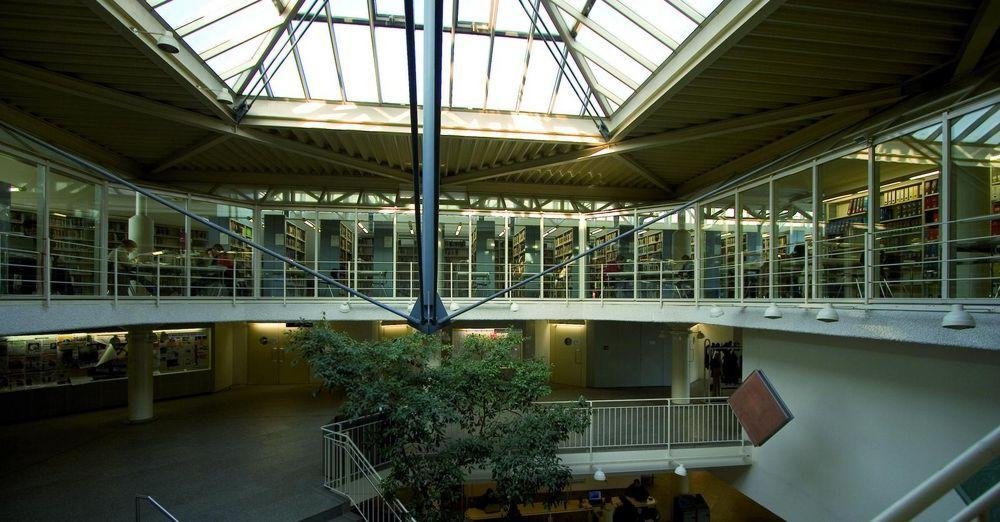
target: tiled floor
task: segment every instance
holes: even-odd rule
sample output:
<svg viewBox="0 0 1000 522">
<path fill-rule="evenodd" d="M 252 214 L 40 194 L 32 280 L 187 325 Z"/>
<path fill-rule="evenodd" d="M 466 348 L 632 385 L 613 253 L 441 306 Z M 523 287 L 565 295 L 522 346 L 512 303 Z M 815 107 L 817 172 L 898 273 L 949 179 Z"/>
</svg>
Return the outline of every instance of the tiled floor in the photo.
<svg viewBox="0 0 1000 522">
<path fill-rule="evenodd" d="M 299 520 L 339 505 L 337 498 L 322 488 L 321 439 L 319 427 L 333 418 L 336 401 L 326 393 L 312 398 L 313 386 L 246 386 L 215 394 L 156 403 L 157 421 L 142 425 L 124 425 L 125 411 L 118 409 L 0 427 L 0 520 L 134 520 L 134 496 L 151 494 L 182 520 Z M 161 520 L 148 509 L 144 508 L 144 519 Z"/>
</svg>

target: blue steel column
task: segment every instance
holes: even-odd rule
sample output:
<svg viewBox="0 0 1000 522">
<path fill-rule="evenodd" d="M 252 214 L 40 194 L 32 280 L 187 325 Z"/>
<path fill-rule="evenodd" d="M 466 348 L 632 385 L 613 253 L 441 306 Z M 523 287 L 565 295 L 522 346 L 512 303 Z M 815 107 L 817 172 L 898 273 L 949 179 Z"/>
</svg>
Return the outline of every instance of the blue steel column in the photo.
<svg viewBox="0 0 1000 522">
<path fill-rule="evenodd" d="M 438 261 L 437 242 L 439 231 L 438 223 L 439 159 L 441 95 L 440 87 L 442 60 L 441 52 L 442 42 L 442 0 L 427 0 L 425 4 L 424 53 L 423 151 L 422 160 L 422 212 L 420 218 L 422 223 L 421 252 L 422 273 L 421 278 L 420 321 L 423 327 L 432 331 L 439 320 L 437 302 L 437 267 Z"/>
</svg>

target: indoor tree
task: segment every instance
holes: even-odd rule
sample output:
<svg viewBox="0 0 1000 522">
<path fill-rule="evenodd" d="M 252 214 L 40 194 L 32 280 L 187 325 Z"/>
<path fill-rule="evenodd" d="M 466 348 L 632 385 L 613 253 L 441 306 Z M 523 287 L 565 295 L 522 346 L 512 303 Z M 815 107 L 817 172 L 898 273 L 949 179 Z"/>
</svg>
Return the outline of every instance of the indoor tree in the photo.
<svg viewBox="0 0 1000 522">
<path fill-rule="evenodd" d="M 345 397 L 341 416 L 354 417 L 377 414 L 384 418 L 383 436 L 389 472 L 383 484 L 384 492 L 402 499 L 417 520 L 455 520 L 463 517 L 458 508 L 463 484 L 471 470 L 486 469 L 496 483 L 497 497 L 510 508 L 543 494 L 542 500 L 549 503 L 559 500 L 572 475 L 557 455 L 558 444 L 570 434 L 586 430 L 590 416 L 583 401 L 573 406 L 540 405 L 535 402 L 549 394 L 549 368 L 544 362 L 519 357 L 524 338 L 514 329 L 498 335 L 467 335 L 461 346 L 453 347 L 438 336 L 415 334 L 375 343 L 357 340 L 332 329 L 326 322 L 293 332 L 287 347 L 298 351 L 328 388 L 342 389 Z"/>
</svg>

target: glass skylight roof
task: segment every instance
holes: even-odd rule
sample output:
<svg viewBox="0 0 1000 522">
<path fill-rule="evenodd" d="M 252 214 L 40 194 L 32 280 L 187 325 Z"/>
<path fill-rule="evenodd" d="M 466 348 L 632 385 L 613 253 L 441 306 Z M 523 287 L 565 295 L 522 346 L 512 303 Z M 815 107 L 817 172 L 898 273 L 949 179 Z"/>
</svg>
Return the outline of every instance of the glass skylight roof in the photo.
<svg viewBox="0 0 1000 522">
<path fill-rule="evenodd" d="M 576 75 L 600 118 L 618 109 L 724 0 L 444 0 L 442 105 L 447 108 L 552 114 L 582 115 L 586 112 L 566 73 Z M 146 0 L 149 6 L 233 89 L 241 94 L 278 98 L 307 99 L 405 105 L 408 101 L 403 0 L 332 0 L 325 2 L 304 1 L 287 25 L 284 18 L 298 3 L 293 0 Z M 423 0 L 415 0 L 418 70 L 422 71 Z M 524 7 L 539 14 L 535 28 Z M 289 43 L 293 38 L 298 42 L 291 53 Z"/>
</svg>

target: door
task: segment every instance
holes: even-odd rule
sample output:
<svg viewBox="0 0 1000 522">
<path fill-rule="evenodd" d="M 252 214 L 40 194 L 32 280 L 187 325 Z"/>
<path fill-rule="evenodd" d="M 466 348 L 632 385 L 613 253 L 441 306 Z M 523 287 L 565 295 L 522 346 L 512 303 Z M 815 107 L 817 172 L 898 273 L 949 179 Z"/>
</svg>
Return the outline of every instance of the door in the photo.
<svg viewBox="0 0 1000 522">
<path fill-rule="evenodd" d="M 550 340 L 550 358 L 552 369 L 551 383 L 583 387 L 585 383 L 586 325 L 564 324 L 551 325 Z"/>
<path fill-rule="evenodd" d="M 284 323 L 250 323 L 248 330 L 247 340 L 248 348 L 248 362 L 247 379 L 249 384 L 304 384 L 309 382 L 310 375 L 309 366 L 294 353 L 289 353 L 284 350 L 286 334 L 289 330 Z"/>
</svg>

